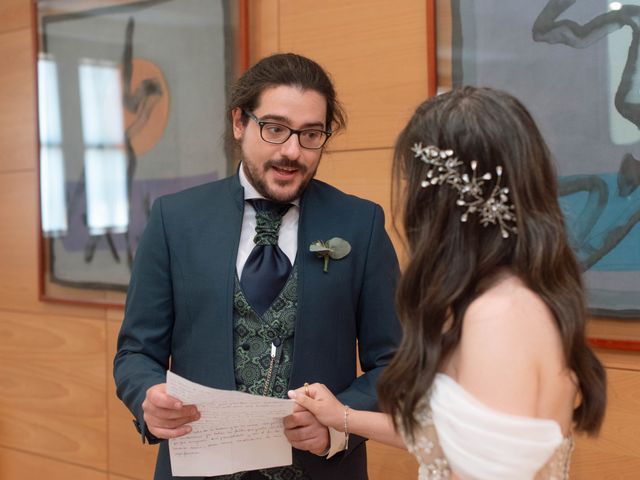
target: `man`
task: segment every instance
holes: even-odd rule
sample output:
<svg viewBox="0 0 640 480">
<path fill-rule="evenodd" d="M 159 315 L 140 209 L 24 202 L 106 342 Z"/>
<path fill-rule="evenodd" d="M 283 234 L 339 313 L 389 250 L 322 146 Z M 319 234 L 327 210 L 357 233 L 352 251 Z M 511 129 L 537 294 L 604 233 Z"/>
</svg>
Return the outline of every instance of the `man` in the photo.
<svg viewBox="0 0 640 480">
<path fill-rule="evenodd" d="M 144 440 L 153 442 L 188 434 L 189 423 L 200 418 L 196 408 L 167 395 L 165 381 L 167 368 L 187 379 L 211 387 L 286 398 L 287 390 L 311 382 L 323 382 L 350 407 L 376 410 L 376 380 L 391 356 L 401 334 L 392 303 L 398 271 L 396 255 L 384 228 L 384 216 L 380 206 L 343 193 L 314 178 L 327 138 L 345 122 L 331 81 L 321 67 L 309 59 L 293 54 L 277 54 L 259 61 L 240 78 L 231 93 L 228 111 L 233 135 L 243 159 L 235 176 L 158 199 L 136 254 L 114 366 L 118 395 L 133 413 Z M 310 413 L 299 408 L 285 420 L 285 433 L 294 448 L 294 465 L 228 476 L 234 479 L 367 479 L 364 438 L 345 439 L 343 434 L 325 429 Z M 336 237 L 352 248 L 346 257 L 324 259 L 309 251 L 311 243 Z M 172 478 L 167 442 L 161 442 L 155 479 Z M 364 374 L 356 379 L 356 349 Z"/>
</svg>

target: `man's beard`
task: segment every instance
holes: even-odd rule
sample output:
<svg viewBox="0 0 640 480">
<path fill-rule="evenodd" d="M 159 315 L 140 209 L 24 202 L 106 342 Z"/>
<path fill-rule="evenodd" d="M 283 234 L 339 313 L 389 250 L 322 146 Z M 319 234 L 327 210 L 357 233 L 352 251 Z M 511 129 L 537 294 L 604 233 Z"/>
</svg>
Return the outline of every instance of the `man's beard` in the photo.
<svg viewBox="0 0 640 480">
<path fill-rule="evenodd" d="M 312 173 L 307 177 L 309 169 L 308 167 L 296 161 L 292 161 L 284 159 L 275 161 L 271 160 L 260 166 L 261 172 L 255 172 L 255 167 L 251 162 L 247 162 L 243 155 L 242 160 L 245 174 L 252 185 L 264 198 L 277 202 L 286 203 L 290 202 L 299 198 L 309 183 L 316 175 L 318 163 Z M 277 198 L 264 179 L 266 178 L 266 173 L 273 167 L 297 169 L 302 175 L 304 179 L 295 191 L 290 195 L 281 198 Z M 255 174 L 262 173 L 262 175 Z"/>
</svg>

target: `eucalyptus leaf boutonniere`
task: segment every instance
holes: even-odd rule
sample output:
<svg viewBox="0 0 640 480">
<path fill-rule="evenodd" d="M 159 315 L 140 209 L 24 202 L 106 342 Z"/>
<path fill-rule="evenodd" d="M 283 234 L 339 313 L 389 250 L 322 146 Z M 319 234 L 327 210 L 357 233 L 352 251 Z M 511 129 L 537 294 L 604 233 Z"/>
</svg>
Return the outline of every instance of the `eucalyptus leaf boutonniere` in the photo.
<svg viewBox="0 0 640 480">
<path fill-rule="evenodd" d="M 328 271 L 329 258 L 337 260 L 345 257 L 351 252 L 351 246 L 348 241 L 338 237 L 335 237 L 325 242 L 318 240 L 312 243 L 309 248 L 310 252 L 316 253 L 317 256 L 324 259 L 324 265 L 323 270 L 326 274 Z"/>
</svg>

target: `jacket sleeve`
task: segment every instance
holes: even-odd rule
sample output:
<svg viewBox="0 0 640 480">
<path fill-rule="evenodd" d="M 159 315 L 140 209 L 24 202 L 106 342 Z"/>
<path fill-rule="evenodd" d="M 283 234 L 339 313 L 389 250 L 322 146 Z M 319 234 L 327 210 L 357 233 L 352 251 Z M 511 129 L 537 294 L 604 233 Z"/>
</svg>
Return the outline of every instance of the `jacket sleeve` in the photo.
<svg viewBox="0 0 640 480">
<path fill-rule="evenodd" d="M 114 361 L 114 375 L 118 396 L 135 416 L 134 422 L 143 439 L 153 443 L 157 441 L 146 429 L 141 406 L 149 387 L 166 382 L 166 372 L 169 366 L 171 339 L 174 317 L 170 254 L 170 248 L 167 241 L 162 210 L 162 198 L 154 203 L 148 224 L 137 249 L 127 296 L 124 319 L 118 338 L 117 352 Z"/>
</svg>

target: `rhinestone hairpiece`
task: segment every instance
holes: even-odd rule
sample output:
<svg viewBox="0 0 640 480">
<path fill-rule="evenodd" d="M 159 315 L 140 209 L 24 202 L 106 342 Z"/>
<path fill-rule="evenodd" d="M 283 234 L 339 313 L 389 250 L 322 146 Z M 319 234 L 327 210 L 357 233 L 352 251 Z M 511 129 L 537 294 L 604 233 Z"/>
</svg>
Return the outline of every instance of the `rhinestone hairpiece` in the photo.
<svg viewBox="0 0 640 480">
<path fill-rule="evenodd" d="M 454 154 L 453 149 L 442 150 L 434 146 L 423 147 L 421 143 L 417 143 L 411 148 L 415 156 L 430 167 L 425 178 L 421 183 L 422 188 L 446 184 L 457 190 L 459 197 L 455 204 L 466 209 L 460 218 L 461 222 L 467 222 L 470 214 L 478 213 L 480 223 L 484 226 L 491 224 L 499 226 L 503 238 L 508 238 L 510 233 L 517 234 L 515 210 L 508 197 L 509 189 L 500 185 L 503 170 L 502 166 L 496 166 L 496 183 L 488 198 L 484 196 L 483 186 L 485 182 L 492 179 L 492 174 L 488 172 L 478 177 L 477 172 L 478 162 L 474 159 L 471 163 L 472 175 L 462 171 L 464 165 Z"/>
</svg>

